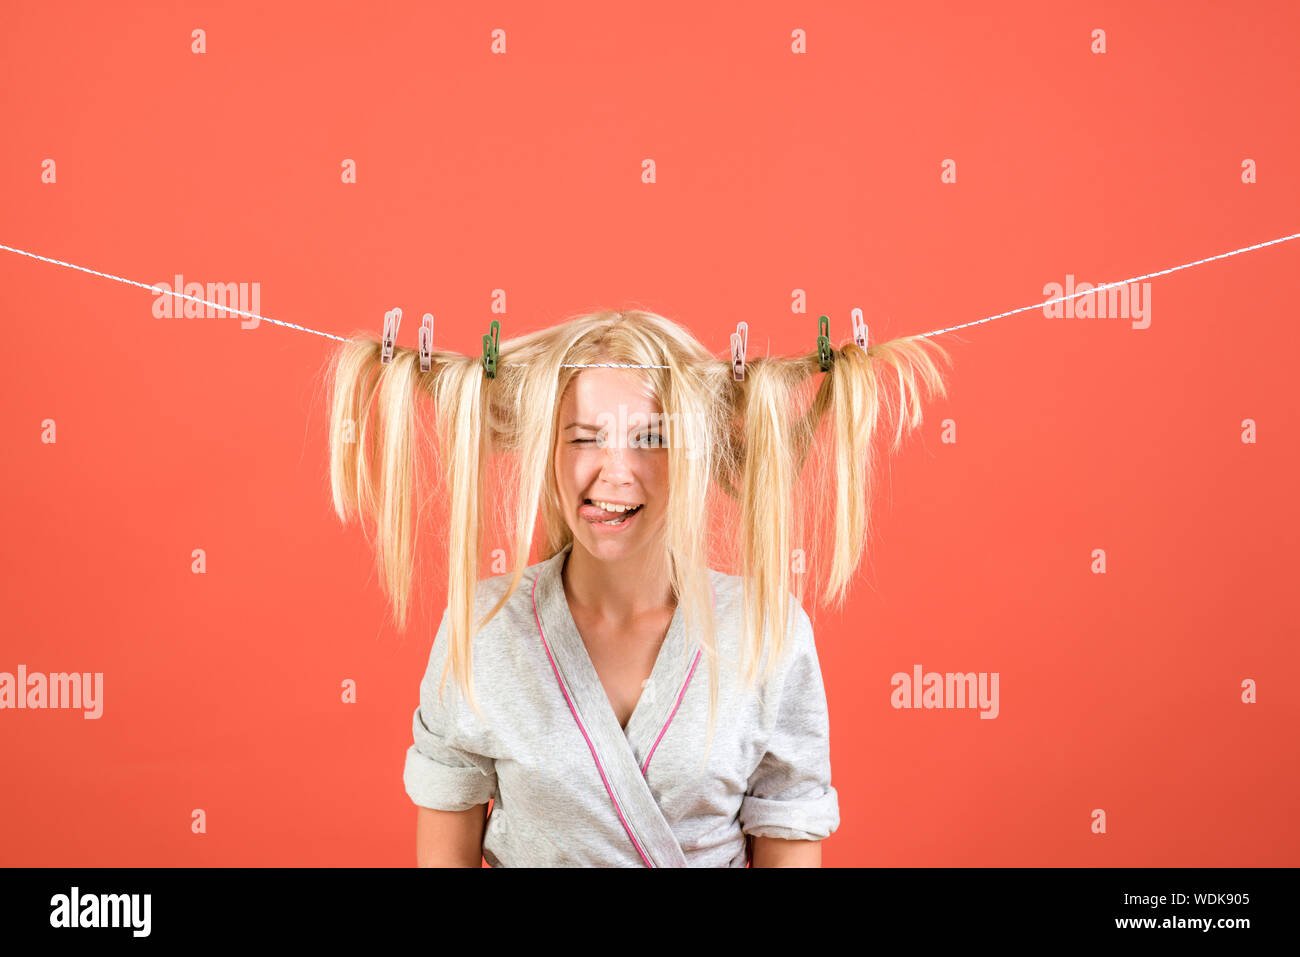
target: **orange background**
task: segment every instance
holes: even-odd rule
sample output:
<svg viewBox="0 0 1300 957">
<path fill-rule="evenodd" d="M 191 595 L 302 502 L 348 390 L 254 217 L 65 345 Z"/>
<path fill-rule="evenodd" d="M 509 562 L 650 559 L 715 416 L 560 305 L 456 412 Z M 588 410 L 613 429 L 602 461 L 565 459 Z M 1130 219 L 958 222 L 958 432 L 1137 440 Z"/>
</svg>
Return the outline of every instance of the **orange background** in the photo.
<svg viewBox="0 0 1300 957">
<path fill-rule="evenodd" d="M 749 322 L 751 353 L 811 352 L 822 312 L 837 344 L 850 338 L 849 309 L 863 308 L 874 343 L 1042 302 L 1047 282 L 1120 280 L 1296 232 L 1300 209 L 1295 4 L 1128 3 L 666 4 L 134 4 L 8 4 L 1 34 L 0 243 L 141 281 L 261 282 L 261 314 L 340 335 L 380 330 L 385 309 L 404 308 L 400 344 L 414 346 L 421 312 L 435 313 L 437 347 L 475 353 L 492 317 L 507 338 L 592 308 L 645 306 L 682 322 L 721 357 L 737 320 Z M 1050 319 L 1033 310 L 940 337 L 955 359 L 948 400 L 934 402 L 876 498 L 874 552 L 843 612 L 813 611 L 831 714 L 833 772 L 843 823 L 823 847 L 825 865 L 1298 865 L 1296 652 L 1297 241 L 1153 279 L 1150 329 L 1117 319 Z M 105 672 L 103 718 L 87 722 L 78 711 L 0 711 L 0 863 L 23 865 L 411 865 L 416 811 L 402 789 L 402 765 L 429 645 L 445 600 L 439 556 L 426 559 L 425 601 L 405 634 L 390 627 L 361 529 L 336 521 L 327 488 L 323 375 L 334 342 L 267 323 L 243 330 L 236 319 L 155 319 L 148 291 L 0 250 L 0 300 L 5 322 L 0 670 Z M 892 709 L 889 676 L 920 663 L 925 670 L 1000 673 L 1000 714 Z M 791 315 L 793 289 L 808 290 L 808 315 Z M 191 809 L 206 809 L 208 833 L 191 834 Z M 192 549 L 206 549 L 208 573 L 190 573 Z M 1092 809 L 1106 809 L 1108 833 L 1090 833 Z M 1258 704 L 1241 703 L 1244 678 L 1259 682 Z M 1108 573 L 1091 573 L 1092 549 L 1106 549 Z M 340 703 L 344 678 L 358 682 L 357 704 Z M 490 313 L 492 290 L 507 290 L 507 313 Z M 1244 418 L 1258 422 L 1258 444 L 1240 441 Z M 357 184 L 339 181 L 343 159 L 357 161 Z M 1258 184 L 1241 183 L 1243 159 L 1258 163 Z M 207 53 L 190 52 L 192 29 L 207 31 Z M 658 182 L 641 183 L 642 159 L 656 160 Z M 1106 30 L 1108 53 L 1089 52 L 1095 28 Z M 807 31 L 807 54 L 790 52 L 794 29 Z M 44 159 L 57 161 L 57 184 L 40 182 Z M 44 419 L 57 421 L 57 444 L 40 442 Z M 507 54 L 490 52 L 492 30 L 505 30 Z M 956 421 L 957 443 L 940 442 L 942 420 Z M 940 183 L 943 160 L 956 161 L 957 183 Z"/>
</svg>

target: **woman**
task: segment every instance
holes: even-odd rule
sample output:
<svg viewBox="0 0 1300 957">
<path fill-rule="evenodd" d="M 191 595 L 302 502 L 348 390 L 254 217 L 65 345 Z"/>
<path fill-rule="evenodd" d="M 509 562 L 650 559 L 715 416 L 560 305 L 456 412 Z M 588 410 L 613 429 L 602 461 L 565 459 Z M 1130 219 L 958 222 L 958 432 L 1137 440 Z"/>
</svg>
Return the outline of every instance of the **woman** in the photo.
<svg viewBox="0 0 1300 957">
<path fill-rule="evenodd" d="M 904 339 L 866 349 L 852 343 L 809 356 L 748 359 L 741 379 L 678 325 L 648 312 L 585 315 L 502 343 L 497 361 L 433 352 L 422 372 L 416 351 L 397 349 L 387 364 L 373 339 L 353 338 L 336 358 L 331 429 L 331 481 L 340 518 L 357 511 L 375 520 L 381 576 L 404 626 L 414 551 L 418 396 L 433 399 L 447 511 L 448 601 L 423 680 L 403 780 L 417 811 L 417 862 L 423 865 L 593 866 L 820 866 L 820 842 L 839 826 L 838 794 L 830 784 L 828 711 L 810 622 L 800 603 L 806 580 L 828 549 L 825 600 L 841 603 L 865 544 L 873 439 L 888 383 L 898 382 L 896 445 L 922 419 L 918 386 L 944 389 L 923 339 Z M 738 576 L 708 567 L 712 551 L 728 545 Z M 484 544 L 502 574 L 478 579 Z M 539 510 L 543 528 L 539 562 L 528 564 Z M 825 366 L 825 375 L 804 411 L 801 392 Z M 492 539 L 502 521 L 511 535 L 504 548 Z M 819 457 L 821 436 L 834 448 Z"/>
</svg>

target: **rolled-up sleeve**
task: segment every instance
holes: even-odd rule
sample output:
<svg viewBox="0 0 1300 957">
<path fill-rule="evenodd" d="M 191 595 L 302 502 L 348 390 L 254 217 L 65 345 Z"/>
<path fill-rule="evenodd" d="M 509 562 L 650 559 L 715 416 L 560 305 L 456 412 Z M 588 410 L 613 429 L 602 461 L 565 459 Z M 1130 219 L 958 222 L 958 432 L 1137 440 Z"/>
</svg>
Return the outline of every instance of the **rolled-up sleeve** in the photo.
<svg viewBox="0 0 1300 957">
<path fill-rule="evenodd" d="M 497 785 L 494 761 L 457 745 L 457 721 L 459 697 L 453 674 L 448 675 L 442 702 L 438 697 L 438 687 L 450 637 L 447 628 L 447 618 L 445 614 L 434 642 L 427 669 L 420 686 L 420 703 L 413 715 L 413 743 L 407 750 L 403 779 L 406 792 L 415 805 L 439 810 L 462 811 L 487 802 L 495 793 Z"/>
<path fill-rule="evenodd" d="M 765 753 L 750 778 L 739 814 L 742 830 L 746 835 L 794 840 L 823 840 L 839 827 L 838 795 L 831 783 L 829 744 L 829 721 L 826 698 L 810 620 L 801 607 L 797 611 L 786 673 L 780 686 L 777 712 Z"/>
</svg>

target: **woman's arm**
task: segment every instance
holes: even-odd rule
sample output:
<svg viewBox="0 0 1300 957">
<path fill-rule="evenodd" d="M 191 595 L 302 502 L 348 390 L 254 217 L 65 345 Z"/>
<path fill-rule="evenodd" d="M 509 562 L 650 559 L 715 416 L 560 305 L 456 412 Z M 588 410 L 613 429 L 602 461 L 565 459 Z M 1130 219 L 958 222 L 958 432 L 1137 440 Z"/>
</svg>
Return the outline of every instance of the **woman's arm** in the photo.
<svg viewBox="0 0 1300 957">
<path fill-rule="evenodd" d="M 821 867 L 821 841 L 791 840 L 753 836 L 751 867 Z"/>
<path fill-rule="evenodd" d="M 459 812 L 437 810 L 421 806 L 417 807 L 416 849 L 417 867 L 482 867 L 482 845 L 488 804 L 484 803 Z"/>
</svg>

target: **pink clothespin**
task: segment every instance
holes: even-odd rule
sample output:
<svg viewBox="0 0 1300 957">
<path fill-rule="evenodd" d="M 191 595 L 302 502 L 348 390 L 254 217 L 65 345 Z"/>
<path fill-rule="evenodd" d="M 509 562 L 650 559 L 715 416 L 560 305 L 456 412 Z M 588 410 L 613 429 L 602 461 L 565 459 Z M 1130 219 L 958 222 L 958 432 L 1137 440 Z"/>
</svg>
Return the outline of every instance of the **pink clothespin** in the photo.
<svg viewBox="0 0 1300 957">
<path fill-rule="evenodd" d="M 419 332 L 419 354 L 420 368 L 422 372 L 429 372 L 431 368 L 434 315 L 425 312 Z"/>
<path fill-rule="evenodd" d="M 733 372 L 733 379 L 737 381 L 743 381 L 744 379 L 748 332 L 747 322 L 738 322 L 736 331 L 730 337 Z"/>
<path fill-rule="evenodd" d="M 401 319 L 401 308 L 395 308 L 385 313 L 383 331 L 381 363 L 386 365 L 391 363 L 394 355 L 397 334 Z"/>
<path fill-rule="evenodd" d="M 861 348 L 865 350 L 868 346 L 868 328 L 863 318 L 863 314 L 861 308 L 854 308 L 851 313 L 853 328 L 854 341 Z"/>
</svg>

